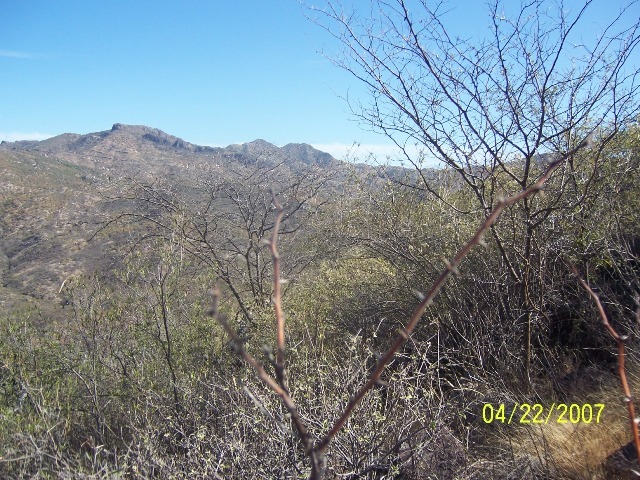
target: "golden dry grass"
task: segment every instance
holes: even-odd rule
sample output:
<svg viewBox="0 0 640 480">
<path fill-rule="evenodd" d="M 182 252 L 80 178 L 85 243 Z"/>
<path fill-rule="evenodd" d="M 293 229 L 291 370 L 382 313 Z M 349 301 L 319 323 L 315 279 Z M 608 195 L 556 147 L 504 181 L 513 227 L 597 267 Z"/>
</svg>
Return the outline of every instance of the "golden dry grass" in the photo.
<svg viewBox="0 0 640 480">
<path fill-rule="evenodd" d="M 632 440 L 628 415 L 619 380 L 614 374 L 607 379 L 604 387 L 594 392 L 578 392 L 565 403 L 579 405 L 605 403 L 599 422 L 583 423 L 559 423 L 552 421 L 545 425 L 531 425 L 512 431 L 508 439 L 515 456 L 523 455 L 534 456 L 553 473 L 555 478 L 574 479 L 594 479 L 633 478 L 620 471 L 612 472 L 611 463 L 608 458 Z M 632 390 L 637 391 L 638 377 L 631 374 Z M 638 368 L 631 368 L 637 372 Z"/>
</svg>

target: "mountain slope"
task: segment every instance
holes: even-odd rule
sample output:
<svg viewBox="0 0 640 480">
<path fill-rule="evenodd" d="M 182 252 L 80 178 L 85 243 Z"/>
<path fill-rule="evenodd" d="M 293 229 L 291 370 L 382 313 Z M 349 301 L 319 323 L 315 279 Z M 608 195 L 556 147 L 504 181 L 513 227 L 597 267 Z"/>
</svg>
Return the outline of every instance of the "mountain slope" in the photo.
<svg viewBox="0 0 640 480">
<path fill-rule="evenodd" d="M 335 162 L 335 159 L 329 154 L 316 149 L 309 144 L 291 143 L 282 147 L 281 150 L 288 156 L 296 159 L 307 164 L 316 164 L 325 166 Z"/>
<path fill-rule="evenodd" d="M 60 285 L 67 279 L 77 274 L 90 274 L 94 271 L 109 271 L 121 253 L 122 247 L 128 240 L 127 234 L 113 231 L 88 241 L 99 227 L 99 222 L 117 210 L 118 203 L 106 199 L 112 192 L 135 181 L 148 184 L 166 183 L 184 198 L 195 200 L 202 181 L 213 178 L 222 183 L 231 178 L 231 173 L 253 168 L 279 165 L 294 178 L 314 165 L 324 168 L 330 163 L 341 164 L 328 154 L 320 152 L 305 144 L 292 144 L 279 148 L 263 140 L 221 148 L 198 146 L 154 128 L 116 123 L 110 130 L 85 134 L 67 133 L 41 141 L 2 142 L 0 146 L 0 288 L 0 307 L 7 311 L 15 311 L 35 305 L 50 316 L 65 303 L 60 294 Z"/>
<path fill-rule="evenodd" d="M 137 125 L 126 125 L 117 123 L 109 130 L 82 135 L 67 133 L 41 141 L 1 142 L 0 151 L 27 151 L 36 152 L 46 156 L 50 155 L 77 165 L 94 168 L 111 176 L 159 174 L 178 174 L 189 168 L 204 165 L 238 162 L 244 164 L 266 163 L 275 164 L 287 161 L 293 169 L 297 166 L 314 164 L 325 165 L 336 161 L 331 155 L 321 152 L 306 144 L 292 144 L 279 148 L 263 140 L 257 140 L 240 145 L 233 145 L 223 148 L 195 145 L 158 129 Z"/>
</svg>

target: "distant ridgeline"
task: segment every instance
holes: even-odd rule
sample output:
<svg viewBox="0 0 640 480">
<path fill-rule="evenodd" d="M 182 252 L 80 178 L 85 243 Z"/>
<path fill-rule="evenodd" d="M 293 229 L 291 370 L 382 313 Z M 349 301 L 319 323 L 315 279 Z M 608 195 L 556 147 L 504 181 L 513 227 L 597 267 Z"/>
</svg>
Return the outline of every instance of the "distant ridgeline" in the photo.
<svg viewBox="0 0 640 480">
<path fill-rule="evenodd" d="M 314 165 L 325 166 L 337 162 L 330 154 L 318 150 L 307 144 L 288 144 L 280 148 L 263 140 L 258 140 L 240 145 L 230 145 L 225 148 L 195 145 L 158 129 L 142 126 L 116 123 L 110 130 L 85 134 L 66 133 L 41 141 L 30 140 L 11 142 L 3 141 L 0 146 L 1 150 L 19 150 L 36 152 L 57 157 L 75 164 L 109 170 L 115 166 L 119 171 L 132 169 L 141 171 L 153 167 L 161 168 L 166 165 L 197 164 L 204 161 L 210 163 L 212 158 L 221 161 L 233 160 L 244 164 L 265 163 L 278 164 L 284 161 L 292 165 Z"/>
</svg>

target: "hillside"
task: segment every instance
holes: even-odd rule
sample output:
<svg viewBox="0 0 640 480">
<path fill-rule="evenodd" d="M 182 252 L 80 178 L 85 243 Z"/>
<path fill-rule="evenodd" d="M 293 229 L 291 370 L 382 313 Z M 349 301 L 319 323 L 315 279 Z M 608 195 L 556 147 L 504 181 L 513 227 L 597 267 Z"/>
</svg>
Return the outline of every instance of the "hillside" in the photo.
<svg viewBox="0 0 640 480">
<path fill-rule="evenodd" d="M 223 148 L 201 147 L 153 128 L 115 124 L 111 130 L 84 135 L 66 134 L 39 142 L 4 142 L 0 147 L 0 442 L 11 447 L 0 453 L 0 477 L 27 478 L 37 476 L 43 465 L 68 477 L 113 478 L 124 471 L 133 478 L 180 478 L 185 471 L 197 471 L 205 478 L 284 478 L 306 469 L 304 451 L 291 440 L 292 418 L 299 413 L 316 442 L 360 389 L 370 389 L 327 449 L 328 464 L 344 478 L 517 478 L 599 478 L 619 478 L 605 474 L 629 440 L 629 421 L 620 400 L 616 345 L 567 263 L 573 262 L 601 297 L 615 330 L 628 336 L 627 365 L 637 371 L 640 220 L 640 136 L 635 125 L 614 135 L 596 149 L 580 151 L 548 177 L 544 191 L 520 188 L 544 177 L 544 157 L 470 166 L 466 184 L 454 170 L 410 170 L 346 164 L 305 144 L 272 145 L 263 139 Z M 297 408 L 283 407 L 276 389 L 267 387 L 234 352 L 263 363 L 266 374 L 278 376 L 274 302 L 281 298 L 285 321 L 287 389 Z M 486 223 L 487 208 L 504 208 L 498 221 L 485 230 L 482 248 L 464 249 Z M 379 358 L 391 360 L 377 381 L 369 381 Z M 447 280 L 437 298 L 425 297 L 439 278 Z M 541 409 L 552 418 L 547 426 L 534 422 Z M 411 335 L 406 334 L 410 317 L 421 321 Z M 521 419 L 507 427 L 508 411 Z M 629 374 L 631 386 L 638 386 L 638 375 Z"/>
<path fill-rule="evenodd" d="M 168 182 L 185 193 L 193 190 L 206 175 L 214 175 L 222 181 L 229 179 L 233 172 L 249 166 L 269 166 L 284 165 L 284 170 L 294 177 L 315 166 L 324 168 L 342 163 L 306 144 L 292 144 L 279 148 L 263 140 L 221 148 L 195 145 L 152 127 L 116 124 L 109 130 L 86 134 L 67 133 L 41 141 L 2 142 L 0 146 L 0 169 L 3 173 L 0 179 L 0 307 L 10 311 L 33 305 L 49 313 L 59 310 L 66 300 L 59 293 L 61 284 L 70 276 L 110 270 L 127 239 L 105 236 L 92 237 L 106 217 L 119 208 L 106 198 L 114 187 L 132 180 L 149 183 Z M 336 168 L 334 178 L 341 176 Z"/>
<path fill-rule="evenodd" d="M 196 145 L 157 129 L 144 126 L 116 124 L 109 130 L 81 135 L 68 133 L 40 141 L 1 142 L 0 151 L 30 152 L 53 157 L 81 166 L 91 168 L 98 172 L 111 176 L 124 174 L 131 175 L 154 176 L 172 174 L 183 174 L 186 170 L 203 165 L 264 162 L 272 164 L 287 162 L 290 168 L 299 168 L 303 165 L 327 164 L 337 162 L 330 154 L 321 152 L 306 144 L 291 144 L 279 148 L 263 140 L 258 140 L 240 145 L 233 145 L 223 148 Z"/>
</svg>

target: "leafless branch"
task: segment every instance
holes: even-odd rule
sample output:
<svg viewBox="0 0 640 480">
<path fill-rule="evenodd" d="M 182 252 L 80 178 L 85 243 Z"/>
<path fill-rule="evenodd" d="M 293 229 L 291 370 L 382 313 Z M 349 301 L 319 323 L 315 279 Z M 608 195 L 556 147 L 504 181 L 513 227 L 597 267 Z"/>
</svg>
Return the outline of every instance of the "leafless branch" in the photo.
<svg viewBox="0 0 640 480">
<path fill-rule="evenodd" d="M 298 412 L 297 407 L 286 388 L 283 388 L 276 379 L 269 375 L 262 364 L 246 351 L 242 340 L 237 333 L 234 328 L 230 326 L 224 315 L 218 311 L 218 307 L 220 295 L 220 290 L 215 286 L 212 291 L 212 307 L 209 312 L 209 315 L 216 319 L 226 332 L 232 339 L 236 353 L 248 364 L 255 370 L 258 378 L 276 394 L 280 397 L 291 418 L 305 452 L 311 460 L 312 473 L 310 479 L 321 479 L 322 466 L 324 459 L 322 454 L 314 450 L 312 440 Z"/>
<path fill-rule="evenodd" d="M 618 374 L 620 378 L 631 426 L 632 433 L 638 461 L 640 464 L 640 439 L 638 427 L 638 418 L 636 418 L 634 403 L 633 399 L 626 376 L 625 361 L 626 357 L 625 348 L 625 342 L 629 337 L 619 335 L 610 323 L 599 297 L 582 277 L 575 266 L 571 263 L 567 262 L 568 266 L 576 277 L 581 286 L 587 291 L 595 303 L 603 325 L 613 338 L 616 340 L 618 349 Z M 640 316 L 640 308 L 635 316 Z"/>
<path fill-rule="evenodd" d="M 457 267 L 473 248 L 482 243 L 482 236 L 498 219 L 503 209 L 520 201 L 540 191 L 553 172 L 569 158 L 590 144 L 586 140 L 550 164 L 542 175 L 538 178 L 536 182 L 528 188 L 510 197 L 500 199 L 491 213 L 483 222 L 472 237 L 450 262 L 445 260 L 446 267 L 432 285 L 428 292 L 414 311 L 406 327 L 400 330 L 393 344 L 381 358 L 367 382 L 349 402 L 341 415 L 335 422 L 333 426 L 321 441 L 314 447 L 320 451 L 324 451 L 330 442 L 338 433 L 355 408 L 369 390 L 379 383 L 382 374 L 386 367 L 392 360 L 401 347 L 407 342 L 425 311 L 441 289 L 448 277 L 453 273 L 457 273 Z"/>
<path fill-rule="evenodd" d="M 217 311 L 217 299 L 220 293 L 214 289 L 214 306 L 211 313 L 220 323 L 235 343 L 237 353 L 255 370 L 258 377 L 263 382 L 281 398 L 291 417 L 305 451 L 311 460 L 311 479 L 320 479 L 324 470 L 324 453 L 331 441 L 338 433 L 359 403 L 373 387 L 381 382 L 382 373 L 398 351 L 410 338 L 426 309 L 437 295 L 447 279 L 453 273 L 458 273 L 458 266 L 474 247 L 483 243 L 482 237 L 498 219 L 501 213 L 505 208 L 537 193 L 551 176 L 553 172 L 569 158 L 590 144 L 586 139 L 576 147 L 552 162 L 533 185 L 507 198 L 501 198 L 470 239 L 451 261 L 444 260 L 446 267 L 435 281 L 414 311 L 406 327 L 400 330 L 393 344 L 380 359 L 369 379 L 351 399 L 333 425 L 320 441 L 314 445 L 287 389 L 284 377 L 284 358 L 285 348 L 284 333 L 285 323 L 279 294 L 281 282 L 277 246 L 278 223 L 282 214 L 282 208 L 274 193 L 273 203 L 277 210 L 276 223 L 269 244 L 274 266 L 274 303 L 276 319 L 278 358 L 275 365 L 277 380 L 271 377 L 260 363 L 245 350 L 241 340 L 235 331 Z"/>
<path fill-rule="evenodd" d="M 273 272 L 274 281 L 273 300 L 276 322 L 277 344 L 277 353 L 275 365 L 276 377 L 282 388 L 288 391 L 284 371 L 285 345 L 285 322 L 281 299 L 281 285 L 283 282 L 280 272 L 280 259 L 277 247 L 278 234 L 284 213 L 284 209 L 278 200 L 274 191 L 272 189 L 272 202 L 276 209 L 277 213 L 269 243 L 269 247 L 273 261 Z"/>
</svg>

